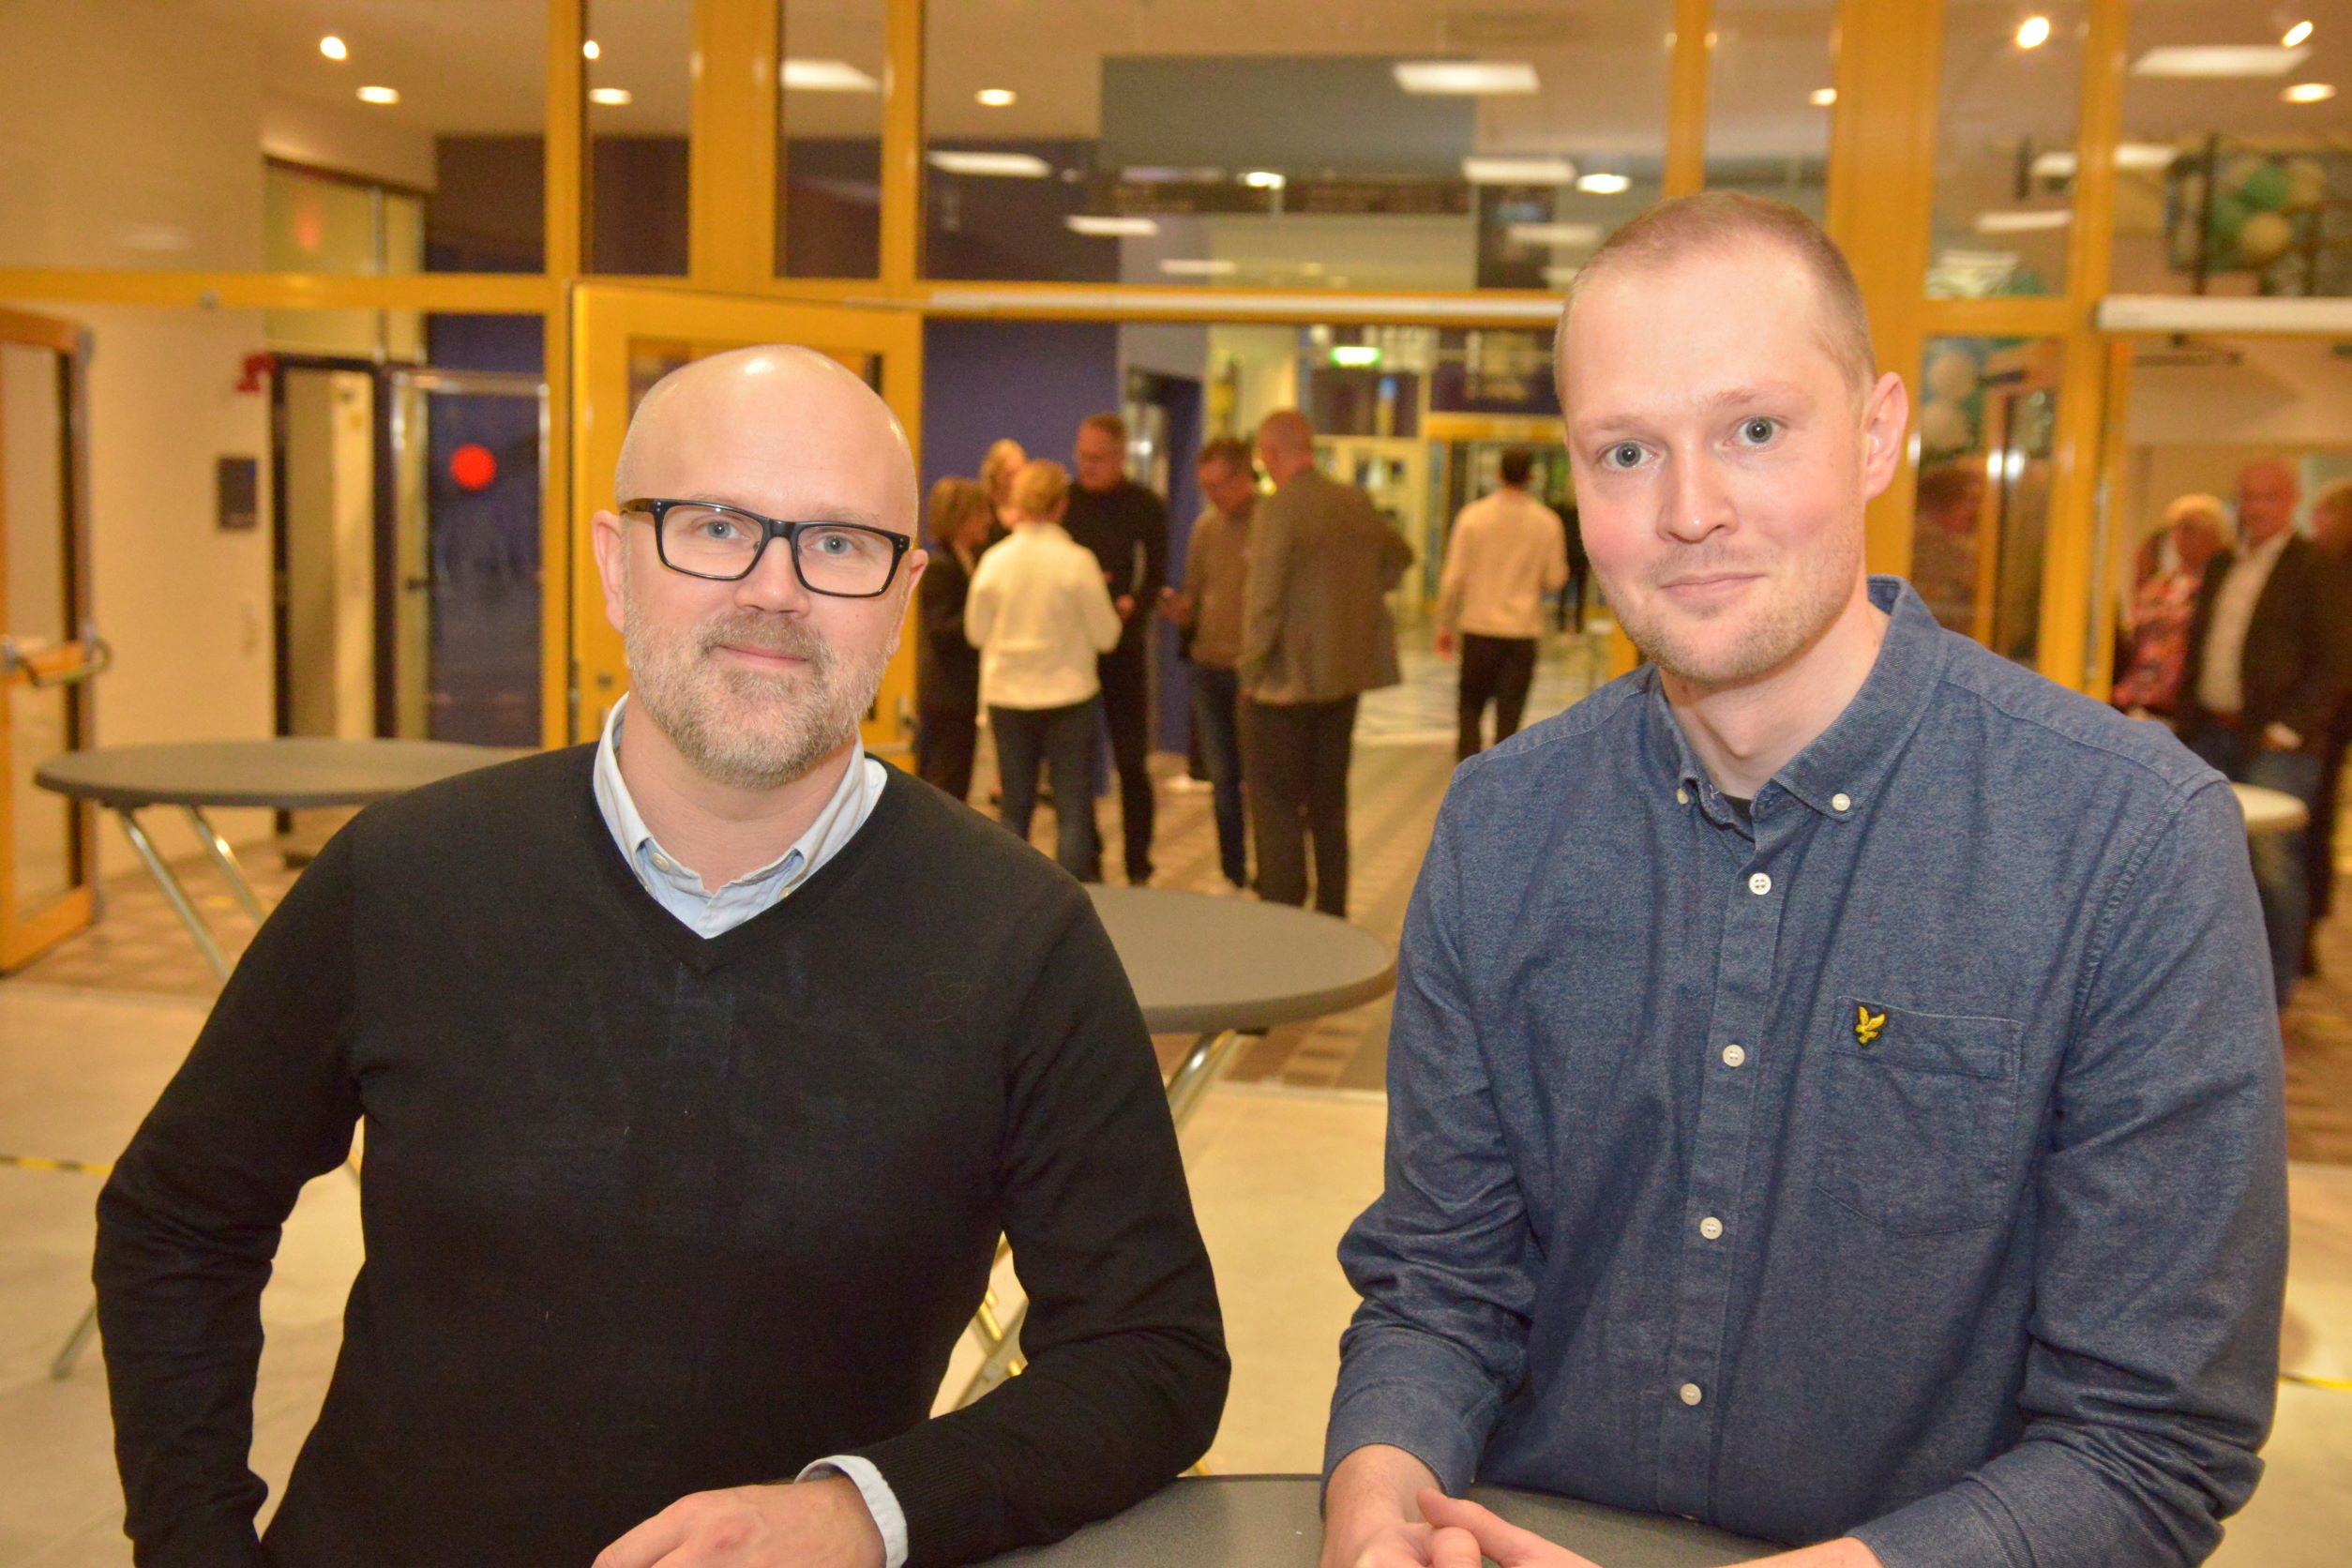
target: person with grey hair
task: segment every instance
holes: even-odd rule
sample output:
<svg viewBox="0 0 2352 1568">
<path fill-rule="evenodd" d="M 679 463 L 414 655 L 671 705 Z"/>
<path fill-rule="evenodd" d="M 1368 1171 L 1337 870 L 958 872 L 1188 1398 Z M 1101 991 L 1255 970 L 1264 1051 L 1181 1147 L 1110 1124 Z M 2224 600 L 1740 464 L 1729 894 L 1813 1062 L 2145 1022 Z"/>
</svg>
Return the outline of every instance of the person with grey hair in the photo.
<svg viewBox="0 0 2352 1568">
<path fill-rule="evenodd" d="M 1940 626 L 1909 584 L 1864 570 L 1864 507 L 1902 472 L 1908 408 L 1902 378 L 1877 372 L 1854 280 L 1832 243 L 1796 208 L 1719 191 L 1664 203 L 1619 232 L 1578 271 L 1557 340 L 1567 444 L 1593 567 L 1646 666 L 1456 768 L 1405 922 L 1390 1040 L 1386 1184 L 1340 1246 L 1362 1304 L 1345 1336 L 1327 1439 L 1324 1568 L 1592 1568 L 1460 1497 L 1472 1479 L 1693 1518 L 1781 1545 L 1786 1568 L 2170 1568 L 2204 1560 L 2255 1485 L 2275 1398 L 2286 1236 L 2282 1061 L 2240 815 L 2225 781 L 2166 732 L 2044 680 Z"/>
<path fill-rule="evenodd" d="M 1216 1302 L 1148 1035 L 1118 957 L 1081 887 L 990 823 L 865 753 L 859 735 L 920 573 L 913 465 L 897 423 L 861 380 L 821 354 L 773 346 L 700 359 L 657 383 L 632 418 L 612 505 L 593 518 L 593 556 L 633 681 L 597 742 L 490 768 L 369 808 L 332 840 L 266 923 L 101 1195 L 96 1277 L 128 1530 L 141 1564 L 356 1568 L 567 1563 L 613 1568 L 871 1568 L 984 1560 L 1121 1510 L 1173 1478 L 1207 1447 L 1228 1380 Z M 253 1525 L 264 1486 L 248 1469 L 263 1284 L 302 1184 L 341 1164 L 365 1119 L 364 1252 L 331 1384 L 265 1535 Z M 1000 1237 L 1010 1238 L 1032 1304 L 1021 1336 L 1029 1371 L 950 1415 L 928 1415 L 950 1354 L 984 1295 Z"/>
<path fill-rule="evenodd" d="M 2340 805 L 2342 776 L 2352 746 L 2352 692 L 2339 704 L 2323 750 L 2321 775 L 2307 839 L 2306 867 L 2309 910 L 2301 968 L 2308 976 L 2320 971 L 2314 933 L 2332 915 L 2336 880 L 2335 841 Z M 2314 493 L 2309 509 L 2313 543 L 2334 565 L 2339 591 L 2338 615 L 2352 624 L 2352 477 L 2329 482 Z"/>
<path fill-rule="evenodd" d="M 2164 528 L 2152 539 L 2166 548 L 2134 591 L 2124 620 L 2123 657 L 2119 659 L 2110 699 L 2114 705 L 2136 717 L 2172 718 L 2179 711 L 2193 625 L 2207 569 L 2225 550 L 2230 530 L 2226 506 L 2216 497 L 2200 492 L 2179 496 L 2164 508 Z"/>
</svg>

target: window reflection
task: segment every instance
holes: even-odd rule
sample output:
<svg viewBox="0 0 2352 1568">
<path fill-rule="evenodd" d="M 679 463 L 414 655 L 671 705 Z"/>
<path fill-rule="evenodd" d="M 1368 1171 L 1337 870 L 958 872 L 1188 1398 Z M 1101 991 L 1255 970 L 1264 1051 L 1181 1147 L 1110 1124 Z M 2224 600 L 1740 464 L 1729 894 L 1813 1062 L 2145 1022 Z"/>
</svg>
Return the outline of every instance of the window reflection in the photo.
<svg viewBox="0 0 2352 1568">
<path fill-rule="evenodd" d="M 1717 0 L 1711 59 L 1706 181 L 1710 188 L 1737 189 L 1790 203 L 1820 220 L 1825 218 L 1825 186 L 1835 102 L 1833 45 L 1839 7 L 1832 0 L 1773 5 L 1770 0 Z"/>
<path fill-rule="evenodd" d="M 2059 354 L 2056 340 L 1948 337 L 1930 339 L 1924 358 L 1917 433 L 1921 450 L 1909 578 L 1940 623 L 2028 666 L 2037 658 L 2043 551 L 2050 505 Z"/>
<path fill-rule="evenodd" d="M 2051 294 L 2065 291 L 2068 241 L 2073 221 L 2073 196 L 2086 7 L 2041 0 L 2027 10 L 2004 0 L 1947 0 L 1940 72 L 1932 248 L 1927 291 L 1932 297 Z"/>
<path fill-rule="evenodd" d="M 775 258 L 776 275 L 796 278 L 872 278 L 879 274 L 882 83 L 886 75 L 884 0 L 786 0 L 781 15 L 776 213 L 779 233 Z"/>
</svg>

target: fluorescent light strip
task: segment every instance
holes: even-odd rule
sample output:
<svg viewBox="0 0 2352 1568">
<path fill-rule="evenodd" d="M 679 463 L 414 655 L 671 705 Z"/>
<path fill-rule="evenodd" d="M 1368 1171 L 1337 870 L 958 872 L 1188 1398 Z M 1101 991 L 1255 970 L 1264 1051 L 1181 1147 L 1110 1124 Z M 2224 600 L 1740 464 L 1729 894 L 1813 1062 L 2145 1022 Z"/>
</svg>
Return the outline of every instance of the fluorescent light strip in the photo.
<svg viewBox="0 0 2352 1568">
<path fill-rule="evenodd" d="M 1051 173 L 1051 167 L 1044 159 L 1029 154 L 976 151 L 935 150 L 927 154 L 927 162 L 944 173 L 987 177 L 1045 178 Z"/>
<path fill-rule="evenodd" d="M 1453 61 L 1399 61 L 1393 66 L 1394 76 L 1405 92 L 1420 95 L 1477 96 L 1537 93 L 1540 84 L 1533 65 L 1522 62 Z"/>
<path fill-rule="evenodd" d="M 1606 195 L 1621 194 L 1629 189 L 1632 184 L 1630 178 L 1620 173 L 1592 173 L 1580 177 L 1575 184 L 1579 191 L 1590 194 Z"/>
<path fill-rule="evenodd" d="M 1242 177 L 1242 183 L 1246 187 L 1259 189 L 1280 190 L 1287 187 L 1287 178 L 1282 173 L 1271 171 L 1258 170 L 1245 173 Z"/>
<path fill-rule="evenodd" d="M 2275 46 L 2175 46 L 2151 49 L 2132 65 L 2130 73 L 2136 76 L 2188 78 L 2274 77 L 2286 74 L 2310 55 L 2310 48 Z"/>
<path fill-rule="evenodd" d="M 1144 217 L 1102 216 L 1094 215 L 1070 215 L 1065 219 L 1065 226 L 1074 233 L 1095 237 L 1140 237 L 1160 234 L 1160 226 L 1153 219 Z"/>
<path fill-rule="evenodd" d="M 1504 225 L 1504 234 L 1512 243 L 1528 246 L 1570 247 L 1591 247 L 1598 244 L 1603 236 L 1603 230 L 1599 224 L 1553 222 L 1549 223 L 1515 223 Z"/>
<path fill-rule="evenodd" d="M 1380 364 L 1383 356 L 1382 350 L 1376 345 L 1351 344 L 1334 346 L 1329 354 L 1331 364 L 1343 368 L 1374 368 Z"/>
<path fill-rule="evenodd" d="M 590 90 L 587 96 L 591 102 L 604 107 L 626 107 L 632 103 L 633 96 L 628 90 L 615 87 L 597 87 Z"/>
<path fill-rule="evenodd" d="M 1565 158 L 1554 157 L 1472 156 L 1461 160 L 1462 176 L 1472 185 L 1566 185 L 1576 179 L 1576 165 Z"/>
<path fill-rule="evenodd" d="M 1160 270 L 1170 276 L 1188 277 L 1229 277 L 1239 273 L 1239 264 L 1231 259 L 1178 258 L 1165 258 L 1159 264 Z"/>
<path fill-rule="evenodd" d="M 2117 147 L 2113 165 L 2119 170 L 2132 173 L 2161 173 L 2169 169 L 2179 155 L 2179 149 L 2168 143 L 2123 143 Z M 2068 150 L 2055 150 L 2036 156 L 2029 170 L 2035 177 L 2057 179 L 2072 177 L 2078 169 L 2077 154 Z"/>
<path fill-rule="evenodd" d="M 1974 225 L 1976 232 L 1986 234 L 2033 233 L 2065 228 L 2073 221 L 2072 212 L 2064 210 L 2039 211 L 2021 210 L 2017 211 L 1990 211 L 1978 214 Z"/>
<path fill-rule="evenodd" d="M 356 96 L 363 101 L 377 105 L 391 105 L 399 103 L 400 96 L 397 89 L 384 85 L 367 85 L 358 88 Z"/>
<path fill-rule="evenodd" d="M 2306 83 L 2297 84 L 2284 90 L 2281 96 L 2284 101 L 2296 104 L 2310 104 L 2327 101 L 2337 96 L 2334 84 L 2323 83 Z"/>
<path fill-rule="evenodd" d="M 779 76 L 782 86 L 789 91 L 879 93 L 880 84 L 877 79 L 848 62 L 837 59 L 787 58 L 782 62 Z"/>
</svg>

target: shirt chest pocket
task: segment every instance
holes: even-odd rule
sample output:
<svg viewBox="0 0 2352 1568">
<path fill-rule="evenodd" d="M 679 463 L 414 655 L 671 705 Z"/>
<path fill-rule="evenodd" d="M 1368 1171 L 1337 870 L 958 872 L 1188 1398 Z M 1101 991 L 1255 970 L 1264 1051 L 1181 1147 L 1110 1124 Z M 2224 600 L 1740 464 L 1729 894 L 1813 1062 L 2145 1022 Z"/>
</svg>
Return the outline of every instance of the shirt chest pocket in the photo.
<svg viewBox="0 0 2352 1568">
<path fill-rule="evenodd" d="M 2010 1211 L 2010 1149 L 2018 1089 L 2020 1023 L 2001 1018 L 1938 1015 L 1844 998 L 1822 1080 L 1822 1137 L 1816 1181 L 1826 1198 L 1896 1235 L 1930 1235 L 1982 1228 L 2001 1221 Z"/>
</svg>

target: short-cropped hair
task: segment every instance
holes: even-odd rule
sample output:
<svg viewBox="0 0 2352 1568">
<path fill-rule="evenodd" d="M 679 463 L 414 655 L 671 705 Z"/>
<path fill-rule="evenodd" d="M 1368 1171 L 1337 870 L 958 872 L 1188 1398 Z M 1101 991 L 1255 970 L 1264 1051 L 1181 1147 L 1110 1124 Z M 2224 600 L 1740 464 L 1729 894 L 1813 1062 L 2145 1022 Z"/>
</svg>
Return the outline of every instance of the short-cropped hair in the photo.
<svg viewBox="0 0 2352 1568">
<path fill-rule="evenodd" d="M 1254 456 L 1248 444 L 1240 438 L 1229 435 L 1215 438 L 1205 444 L 1199 454 L 1197 467 L 1217 462 L 1232 473 L 1244 475 L 1253 474 L 1255 467 Z"/>
<path fill-rule="evenodd" d="M 1527 448 L 1514 447 L 1504 450 L 1499 461 L 1499 472 L 1503 483 L 1515 486 L 1526 485 L 1532 470 L 1532 454 Z"/>
<path fill-rule="evenodd" d="M 1013 506 L 1025 518 L 1041 520 L 1051 519 L 1067 496 L 1070 482 L 1068 473 L 1060 462 L 1043 459 L 1030 460 L 1018 471 L 1013 480 L 1010 500 Z"/>
<path fill-rule="evenodd" d="M 1876 378 L 1876 364 L 1865 309 L 1859 286 L 1842 251 L 1811 217 L 1788 204 L 1728 190 L 1713 190 L 1665 200 L 1613 233 L 1570 279 L 1562 322 L 1595 281 L 1627 264 L 1655 269 L 1689 255 L 1722 251 L 1750 241 L 1779 246 L 1801 262 L 1816 287 L 1822 345 L 1858 390 L 1866 391 Z"/>
<path fill-rule="evenodd" d="M 953 475 L 937 480 L 929 493 L 927 509 L 927 531 L 934 547 L 950 548 L 965 519 L 974 511 L 992 514 L 992 505 L 988 490 L 976 480 Z"/>
<path fill-rule="evenodd" d="M 980 466 L 978 477 L 993 500 L 999 489 L 1026 460 L 1026 454 L 1018 443 L 1009 438 L 1002 438 L 993 443 L 987 451 Z"/>
<path fill-rule="evenodd" d="M 1128 440 L 1128 428 L 1123 418 L 1117 413 L 1107 412 L 1089 415 L 1082 420 L 1079 428 L 1081 431 L 1091 430 L 1107 435 L 1123 449 Z"/>
</svg>

